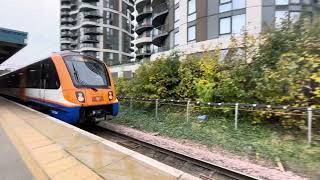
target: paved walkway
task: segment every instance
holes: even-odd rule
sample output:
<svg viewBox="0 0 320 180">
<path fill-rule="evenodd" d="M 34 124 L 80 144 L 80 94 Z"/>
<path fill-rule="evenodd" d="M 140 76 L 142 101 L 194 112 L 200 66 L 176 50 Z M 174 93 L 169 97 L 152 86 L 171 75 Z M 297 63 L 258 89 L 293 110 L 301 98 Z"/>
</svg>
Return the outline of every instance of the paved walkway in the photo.
<svg viewBox="0 0 320 180">
<path fill-rule="evenodd" d="M 0 124 L 16 148 L 32 174 L 32 175 L 28 171 L 22 164 L 21 168 L 14 169 L 19 171 L 22 167 L 24 173 L 29 174 L 20 179 L 32 179 L 33 174 L 36 179 L 61 179 L 65 180 L 72 179 L 84 179 L 88 180 L 93 179 L 115 179 L 113 180 L 130 179 L 160 180 L 167 179 L 195 179 L 194 177 L 168 166 L 111 142 L 103 139 L 36 111 L 21 106 L 1 98 L 0 99 Z M 16 151 L 14 157 L 18 159 Z M 8 150 L 13 153 L 12 149 Z M 8 173 L 11 174 L 14 170 Z"/>
<path fill-rule="evenodd" d="M 31 173 L 15 148 L 1 126 L 0 127 L 0 171 L 1 179 L 4 180 L 25 180 L 34 179 Z"/>
</svg>

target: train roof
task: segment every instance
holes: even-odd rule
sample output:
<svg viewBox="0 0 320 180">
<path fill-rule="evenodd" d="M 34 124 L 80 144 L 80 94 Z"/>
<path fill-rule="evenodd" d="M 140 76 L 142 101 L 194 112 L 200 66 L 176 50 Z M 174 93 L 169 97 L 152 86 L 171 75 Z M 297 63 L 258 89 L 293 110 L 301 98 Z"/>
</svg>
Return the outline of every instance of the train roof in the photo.
<svg viewBox="0 0 320 180">
<path fill-rule="evenodd" d="M 55 52 L 51 53 L 48 57 L 50 57 L 56 54 L 57 54 L 63 57 L 65 56 L 74 55 L 84 55 L 80 53 L 82 52 L 72 51 L 61 51 L 59 52 Z M 8 72 L 4 74 L 2 74 L 1 73 L 0 78 L 20 70 L 28 66 L 39 62 L 44 60 L 46 58 L 43 58 L 39 60 L 26 65 L 26 66 L 13 70 L 15 71 Z"/>
</svg>

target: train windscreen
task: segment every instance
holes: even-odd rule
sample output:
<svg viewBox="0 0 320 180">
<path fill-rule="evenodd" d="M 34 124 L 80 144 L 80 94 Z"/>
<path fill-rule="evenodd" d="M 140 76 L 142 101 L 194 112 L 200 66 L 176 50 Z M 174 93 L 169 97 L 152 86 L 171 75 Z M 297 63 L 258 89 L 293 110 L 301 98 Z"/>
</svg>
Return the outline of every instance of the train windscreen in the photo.
<svg viewBox="0 0 320 180">
<path fill-rule="evenodd" d="M 106 87 L 110 86 L 110 82 L 109 78 L 105 64 L 97 60 L 90 57 L 83 56 L 77 55 L 72 55 L 68 56 L 65 56 L 64 59 L 73 82 L 76 87 L 102 88 L 106 88 Z"/>
</svg>

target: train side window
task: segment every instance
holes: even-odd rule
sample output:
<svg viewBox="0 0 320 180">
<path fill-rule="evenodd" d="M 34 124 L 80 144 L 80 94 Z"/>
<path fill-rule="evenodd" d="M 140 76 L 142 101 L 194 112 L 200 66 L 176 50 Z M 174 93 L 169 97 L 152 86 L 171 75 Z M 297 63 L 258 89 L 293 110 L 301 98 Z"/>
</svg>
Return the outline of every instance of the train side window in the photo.
<svg viewBox="0 0 320 180">
<path fill-rule="evenodd" d="M 39 63 L 35 63 L 37 64 L 33 64 L 27 67 L 27 73 L 26 71 L 27 75 L 26 86 L 28 88 L 40 88 L 40 76 L 41 64 Z"/>
<path fill-rule="evenodd" d="M 56 68 L 51 58 L 49 58 L 44 61 L 44 77 L 42 77 L 46 79 L 45 89 L 59 89 L 60 87 L 60 81 L 57 72 Z"/>
</svg>

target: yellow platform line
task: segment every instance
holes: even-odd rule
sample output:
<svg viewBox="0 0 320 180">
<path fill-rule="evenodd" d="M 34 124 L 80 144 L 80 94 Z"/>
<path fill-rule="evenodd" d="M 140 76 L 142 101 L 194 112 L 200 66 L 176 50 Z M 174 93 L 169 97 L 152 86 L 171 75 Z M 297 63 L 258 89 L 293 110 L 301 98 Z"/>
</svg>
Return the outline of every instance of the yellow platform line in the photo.
<svg viewBox="0 0 320 180">
<path fill-rule="evenodd" d="M 96 180 L 103 179 L 95 173 L 89 168 L 73 157 L 69 154 L 57 144 L 36 130 L 23 120 L 22 120 L 13 113 L 7 110 L 6 107 L 0 107 L 0 124 L 16 148 L 25 163 L 32 174 L 35 178 L 40 180 L 53 179 L 73 180 L 74 179 L 98 179 Z"/>
</svg>

